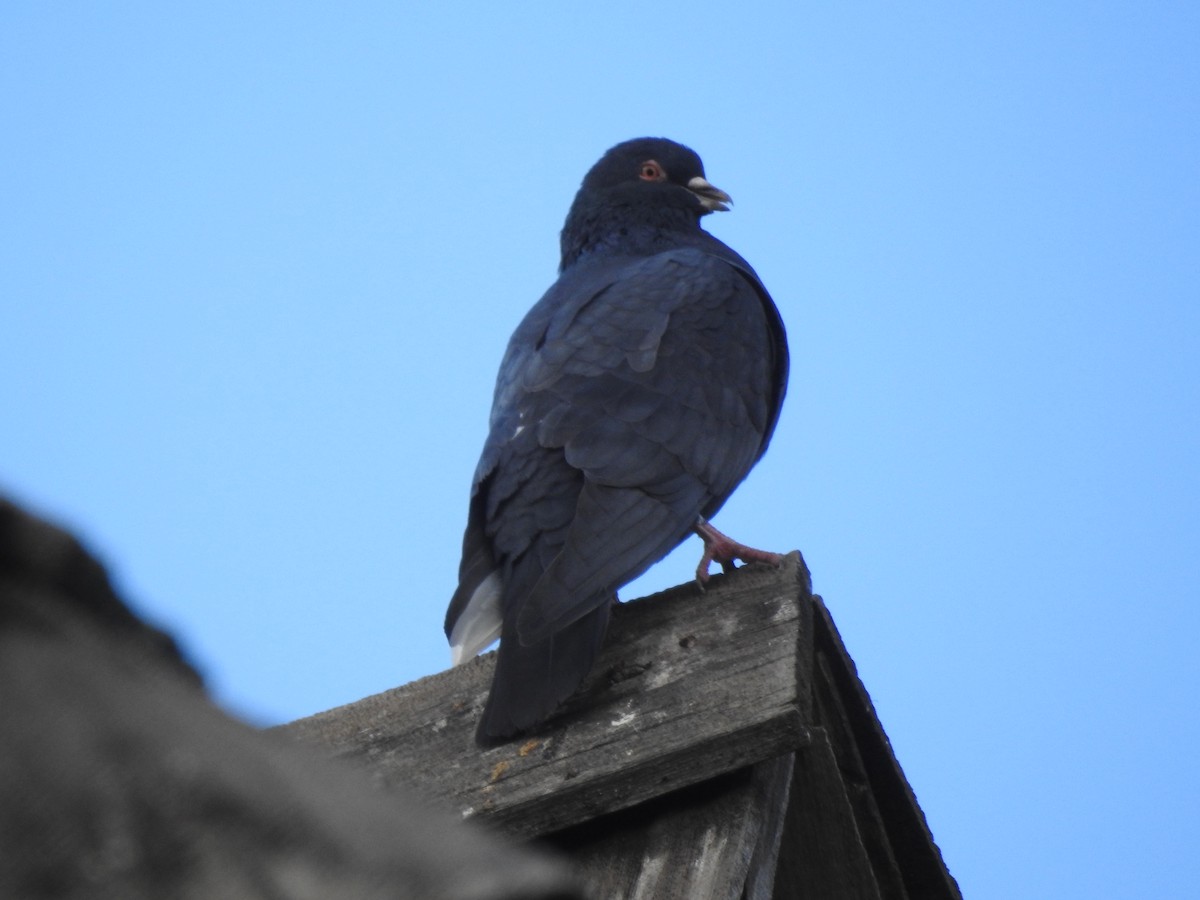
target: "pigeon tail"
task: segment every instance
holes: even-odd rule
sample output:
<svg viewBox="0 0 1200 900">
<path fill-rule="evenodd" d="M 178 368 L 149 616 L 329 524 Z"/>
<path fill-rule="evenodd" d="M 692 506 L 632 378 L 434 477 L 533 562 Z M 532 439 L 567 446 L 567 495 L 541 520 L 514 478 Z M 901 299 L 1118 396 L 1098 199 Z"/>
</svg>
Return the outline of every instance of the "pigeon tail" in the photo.
<svg viewBox="0 0 1200 900">
<path fill-rule="evenodd" d="M 485 747 L 498 744 L 538 725 L 551 716 L 566 699 L 574 693 L 588 673 L 603 642 L 615 597 L 611 601 L 603 603 L 548 639 L 524 647 L 507 625 L 502 635 L 492 688 L 480 719 L 476 737 L 477 743 Z"/>
</svg>

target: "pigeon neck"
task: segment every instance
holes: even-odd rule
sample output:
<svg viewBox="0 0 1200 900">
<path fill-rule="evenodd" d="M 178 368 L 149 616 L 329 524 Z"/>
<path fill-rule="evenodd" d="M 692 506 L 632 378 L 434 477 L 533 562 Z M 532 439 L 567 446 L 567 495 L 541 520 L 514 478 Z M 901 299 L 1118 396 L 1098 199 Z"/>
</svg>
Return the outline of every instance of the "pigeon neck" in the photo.
<svg viewBox="0 0 1200 900">
<path fill-rule="evenodd" d="M 582 258 L 599 255 L 646 256 L 687 243 L 704 233 L 699 224 L 699 215 L 692 209 L 661 207 L 650 210 L 624 205 L 583 207 L 577 203 L 570 211 L 561 234 L 561 260 L 559 270 L 564 271 Z"/>
</svg>

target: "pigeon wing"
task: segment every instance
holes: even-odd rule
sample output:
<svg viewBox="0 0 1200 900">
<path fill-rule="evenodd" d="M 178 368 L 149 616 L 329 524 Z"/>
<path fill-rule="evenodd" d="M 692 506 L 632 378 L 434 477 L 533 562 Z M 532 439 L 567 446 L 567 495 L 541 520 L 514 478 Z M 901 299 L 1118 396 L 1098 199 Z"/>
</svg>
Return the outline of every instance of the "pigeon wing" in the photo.
<svg viewBox="0 0 1200 900">
<path fill-rule="evenodd" d="M 498 377 L 488 438 L 475 476 L 458 589 L 447 614 L 447 631 L 459 654 L 476 651 L 499 634 L 501 643 L 495 679 L 480 724 L 480 739 L 508 736 L 543 721 L 582 682 L 602 642 L 616 590 L 664 556 L 688 535 L 699 515 L 712 516 L 760 455 L 783 397 L 776 387 L 781 360 L 772 328 L 774 308 L 751 269 L 696 248 L 682 248 L 647 257 L 602 259 L 570 268 L 529 313 L 511 340 Z"/>
<path fill-rule="evenodd" d="M 577 302 L 549 321 L 515 382 L 518 395 L 536 412 L 538 446 L 561 450 L 566 463 L 584 478 L 562 547 L 529 593 L 518 600 L 517 632 L 523 644 L 541 640 L 602 603 L 615 589 L 643 572 L 685 538 L 700 515 L 712 515 L 753 466 L 773 422 L 776 357 L 762 293 L 741 269 L 711 254 L 690 247 L 628 262 L 585 302 Z"/>
</svg>

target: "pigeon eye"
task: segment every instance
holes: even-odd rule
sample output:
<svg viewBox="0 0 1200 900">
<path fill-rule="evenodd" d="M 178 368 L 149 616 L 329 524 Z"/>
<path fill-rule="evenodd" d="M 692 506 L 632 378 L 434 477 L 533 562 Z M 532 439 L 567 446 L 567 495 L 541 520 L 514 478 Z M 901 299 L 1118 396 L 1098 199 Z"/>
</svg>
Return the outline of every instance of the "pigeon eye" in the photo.
<svg viewBox="0 0 1200 900">
<path fill-rule="evenodd" d="M 649 181 L 663 181 L 667 177 L 665 172 L 657 161 L 653 160 L 649 160 L 641 164 L 639 172 L 639 176 L 642 180 Z"/>
</svg>

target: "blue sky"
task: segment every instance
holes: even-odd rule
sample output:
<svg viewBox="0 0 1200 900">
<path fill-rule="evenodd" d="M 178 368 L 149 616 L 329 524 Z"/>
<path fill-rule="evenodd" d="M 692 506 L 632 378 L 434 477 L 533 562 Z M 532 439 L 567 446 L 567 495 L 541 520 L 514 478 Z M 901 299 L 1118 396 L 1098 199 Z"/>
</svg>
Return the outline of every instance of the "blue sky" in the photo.
<svg viewBox="0 0 1200 900">
<path fill-rule="evenodd" d="M 737 206 L 705 224 L 755 265 L 788 322 L 793 359 L 792 387 L 772 449 L 716 521 L 743 541 L 805 553 L 954 874 L 970 898 L 1184 896 L 1200 878 L 1196 632 L 1200 629 L 1200 7 L 1185 3 L 771 4 L 617 3 L 599 5 L 407 4 L 4 4 L 0 18 L 0 490 L 83 534 L 140 612 L 181 635 L 222 703 L 260 723 L 295 718 L 436 672 L 449 662 L 440 623 L 454 583 L 469 483 L 485 430 L 493 378 L 509 332 L 555 276 L 558 230 L 581 176 L 608 146 L 632 136 L 665 135 L 691 145 Z M 693 540 L 622 593 L 627 599 L 688 579 L 699 549 Z"/>
</svg>

